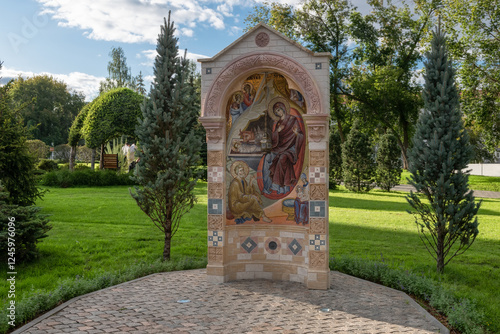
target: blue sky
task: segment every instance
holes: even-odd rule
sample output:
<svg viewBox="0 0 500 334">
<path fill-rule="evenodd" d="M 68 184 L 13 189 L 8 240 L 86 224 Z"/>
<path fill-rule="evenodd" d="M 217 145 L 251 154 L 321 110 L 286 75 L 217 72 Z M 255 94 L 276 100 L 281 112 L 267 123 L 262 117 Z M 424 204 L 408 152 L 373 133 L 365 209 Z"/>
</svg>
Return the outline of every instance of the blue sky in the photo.
<svg viewBox="0 0 500 334">
<path fill-rule="evenodd" d="M 189 58 L 194 59 L 212 57 L 243 34 L 244 20 L 252 10 L 254 6 L 264 0 L 247 1 L 241 0 L 222 1 L 218 0 L 22 0 L 16 1 L 0 0 L 0 61 L 4 62 L 0 75 L 4 84 L 9 79 L 21 75 L 25 77 L 37 74 L 48 74 L 67 83 L 70 88 L 84 93 L 89 101 L 97 95 L 99 84 L 107 75 L 107 65 L 110 59 L 109 54 L 112 47 L 122 47 L 133 75 L 138 75 L 140 70 L 147 79 L 152 79 L 152 69 L 157 37 L 164 17 L 168 16 L 168 11 L 172 9 L 172 19 L 174 20 L 180 49 L 187 49 Z M 352 2 L 362 9 L 366 6 L 365 1 L 360 0 Z M 293 5 L 298 4 L 300 0 L 278 0 Z"/>
</svg>

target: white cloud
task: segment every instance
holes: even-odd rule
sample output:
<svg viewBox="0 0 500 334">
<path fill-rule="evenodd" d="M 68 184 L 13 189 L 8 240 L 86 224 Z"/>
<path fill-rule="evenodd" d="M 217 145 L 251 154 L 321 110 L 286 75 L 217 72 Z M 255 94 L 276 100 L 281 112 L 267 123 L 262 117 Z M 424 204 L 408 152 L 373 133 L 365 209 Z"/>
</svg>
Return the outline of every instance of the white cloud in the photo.
<svg viewBox="0 0 500 334">
<path fill-rule="evenodd" d="M 181 30 L 180 28 L 181 35 L 189 37 L 192 37 L 194 35 L 194 31 L 192 29 L 186 28 L 182 28 Z"/>
<path fill-rule="evenodd" d="M 28 71 L 17 70 L 5 67 L 1 70 L 0 74 L 3 83 L 11 79 L 14 79 L 21 75 L 24 78 L 32 77 L 36 75 L 49 75 L 60 81 L 66 83 L 69 89 L 74 91 L 81 92 L 86 96 L 85 100 L 90 101 L 99 95 L 99 83 L 105 79 L 104 77 L 98 77 L 84 73 L 78 72 L 72 72 L 68 74 L 56 74 L 45 72 L 36 73 Z"/>
<path fill-rule="evenodd" d="M 163 18 L 168 16 L 168 10 L 172 11 L 172 19 L 182 35 L 192 36 L 194 28 L 199 24 L 205 24 L 219 30 L 225 29 L 224 17 L 231 16 L 232 3 L 240 3 L 240 1 L 234 1 L 221 5 L 224 10 L 220 11 L 215 10 L 219 1 L 173 0 L 103 0 L 99 1 L 91 0 L 81 0 L 77 1 L 65 0 L 37 0 L 41 5 L 44 13 L 50 15 L 61 26 L 82 29 L 86 37 L 97 40 L 114 41 L 131 43 L 148 42 L 155 44 L 159 29 L 159 26 L 163 24 Z"/>
<path fill-rule="evenodd" d="M 142 65 L 152 67 L 154 66 L 154 61 L 157 55 L 157 53 L 155 49 L 151 49 L 149 50 L 145 50 L 141 52 L 142 53 L 135 55 L 139 58 L 145 58 L 145 61 L 140 64 Z M 209 56 L 187 52 L 187 56 L 186 54 L 187 59 L 189 59 L 193 61 L 197 64 L 197 69 L 200 70 L 200 65 L 197 61 L 198 59 L 209 58 Z M 179 48 L 179 53 L 182 57 L 184 54 L 184 50 L 181 48 Z"/>
</svg>

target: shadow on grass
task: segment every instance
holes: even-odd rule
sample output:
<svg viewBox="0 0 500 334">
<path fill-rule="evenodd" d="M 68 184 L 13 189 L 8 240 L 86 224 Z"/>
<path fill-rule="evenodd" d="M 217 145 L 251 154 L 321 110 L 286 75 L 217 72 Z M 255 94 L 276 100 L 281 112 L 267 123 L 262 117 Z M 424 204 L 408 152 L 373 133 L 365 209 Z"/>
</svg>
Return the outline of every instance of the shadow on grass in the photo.
<svg viewBox="0 0 500 334">
<path fill-rule="evenodd" d="M 452 259 L 446 266 L 443 276 L 435 273 L 436 262 L 427 251 L 417 232 L 400 231 L 341 223 L 333 221 L 336 217 L 332 217 L 330 221 L 330 256 L 346 255 L 380 261 L 384 261 L 394 267 L 400 267 L 407 268 L 416 273 L 421 273 L 454 288 L 458 288 L 461 296 L 465 295 L 475 299 L 477 303 L 485 312 L 490 323 L 495 323 L 494 328 L 500 328 L 500 301 L 498 297 L 500 289 L 500 270 L 498 266 L 498 259 L 500 255 L 500 240 L 483 239 L 480 234 L 469 250 L 465 253 Z"/>
<path fill-rule="evenodd" d="M 404 198 L 407 193 L 401 192 L 384 193 L 374 192 L 360 194 L 360 196 L 373 197 L 373 200 L 365 198 L 344 197 L 341 195 L 345 194 L 354 195 L 354 193 L 346 191 L 337 190 L 335 191 L 330 191 L 329 202 L 329 207 L 338 208 L 369 210 L 393 211 L 405 213 L 413 208 L 406 202 L 396 202 L 379 200 L 378 197 L 385 197 Z M 485 209 L 482 207 L 480 208 L 479 213 L 481 215 L 500 216 L 500 211 Z M 492 203 L 499 204 L 500 200 L 482 199 L 482 203 Z"/>
</svg>

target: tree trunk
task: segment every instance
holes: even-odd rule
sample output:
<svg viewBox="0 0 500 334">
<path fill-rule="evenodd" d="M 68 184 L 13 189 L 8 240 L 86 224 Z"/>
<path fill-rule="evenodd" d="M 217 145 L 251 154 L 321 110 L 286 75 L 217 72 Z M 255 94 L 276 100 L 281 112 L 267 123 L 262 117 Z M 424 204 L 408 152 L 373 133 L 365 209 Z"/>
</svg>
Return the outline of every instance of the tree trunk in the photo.
<svg viewBox="0 0 500 334">
<path fill-rule="evenodd" d="M 407 154 L 407 149 L 401 148 L 402 156 L 403 169 L 408 171 L 409 165 Z"/>
<path fill-rule="evenodd" d="M 334 112 L 337 123 L 337 127 L 339 132 L 340 140 L 341 138 L 341 143 L 343 143 L 345 142 L 345 138 L 343 130 L 342 123 L 340 119 L 341 118 L 338 98 L 338 94 L 334 93 L 333 98 L 334 102 L 333 109 L 334 107 Z M 336 86 L 337 85 L 334 85 L 334 89 L 337 89 Z"/>
<path fill-rule="evenodd" d="M 91 170 L 95 170 L 95 163 L 96 153 L 96 149 L 94 149 L 96 148 L 92 149 L 91 160 Z"/>
<path fill-rule="evenodd" d="M 169 261 L 170 259 L 171 238 L 171 234 L 170 232 L 166 232 L 165 235 L 165 241 L 163 255 L 163 260 L 165 261 Z"/>
<path fill-rule="evenodd" d="M 407 153 L 410 139 L 409 138 L 409 129 L 410 125 L 407 121 L 403 121 L 402 127 L 403 131 L 403 141 L 401 149 L 402 149 L 403 163 L 403 169 L 408 170 L 409 166 L 408 163 Z"/>
<path fill-rule="evenodd" d="M 72 171 L 74 170 L 76 154 L 77 147 L 75 146 L 71 146 L 70 155 L 69 166 L 69 170 Z"/>
<path fill-rule="evenodd" d="M 100 154 L 99 165 L 99 169 L 103 169 L 103 158 L 105 150 L 104 144 L 101 144 Z"/>
<path fill-rule="evenodd" d="M 437 272 L 441 275 L 444 271 L 445 264 L 444 263 L 444 246 L 445 232 L 443 231 L 441 226 L 438 227 L 437 236 L 436 250 L 437 268 Z"/>
</svg>

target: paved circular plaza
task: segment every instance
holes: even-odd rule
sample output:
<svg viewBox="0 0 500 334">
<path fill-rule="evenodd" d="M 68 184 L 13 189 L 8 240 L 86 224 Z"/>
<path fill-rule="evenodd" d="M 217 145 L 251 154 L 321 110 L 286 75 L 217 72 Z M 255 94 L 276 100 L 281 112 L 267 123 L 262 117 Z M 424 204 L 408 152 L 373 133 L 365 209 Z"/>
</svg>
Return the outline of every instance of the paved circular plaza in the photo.
<svg viewBox="0 0 500 334">
<path fill-rule="evenodd" d="M 82 333 L 222 333 L 234 334 L 243 333 L 449 333 L 446 328 L 404 293 L 376 284 L 337 272 L 331 271 L 331 290 L 308 290 L 303 284 L 292 282 L 279 282 L 263 280 L 246 280 L 217 284 L 207 282 L 205 269 L 154 274 L 73 299 L 13 332 L 32 334 L 67 333 L 77 334 Z"/>
</svg>

